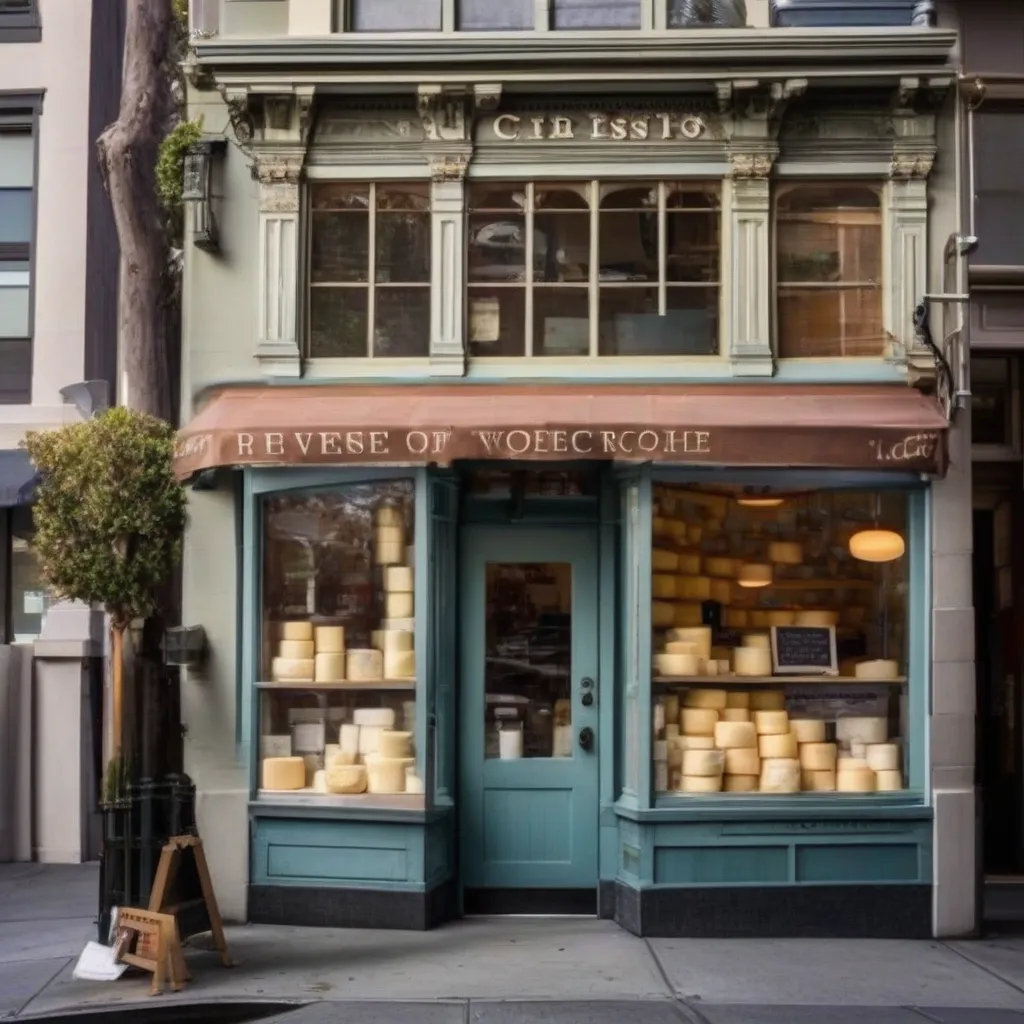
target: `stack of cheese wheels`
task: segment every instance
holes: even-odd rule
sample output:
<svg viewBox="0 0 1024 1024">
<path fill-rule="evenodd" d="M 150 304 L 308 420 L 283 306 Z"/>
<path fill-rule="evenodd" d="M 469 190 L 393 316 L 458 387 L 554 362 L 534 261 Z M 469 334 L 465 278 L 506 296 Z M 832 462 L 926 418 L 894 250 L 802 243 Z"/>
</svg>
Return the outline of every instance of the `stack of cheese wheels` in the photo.
<svg viewBox="0 0 1024 1024">
<path fill-rule="evenodd" d="M 729 708 L 728 698 L 748 696 L 745 694 L 727 694 L 727 705 L 721 712 L 722 717 L 715 726 L 715 746 L 724 753 L 724 792 L 750 792 L 758 790 L 761 762 L 758 747 L 758 736 L 755 724 L 750 718 L 749 710 L 745 708 Z M 729 712 L 742 712 L 746 718 L 729 717 Z"/>
<path fill-rule="evenodd" d="M 383 670 L 385 678 L 393 680 L 415 678 L 414 632 L 403 630 L 388 629 L 381 631 L 381 637 L 383 657 Z"/>
<path fill-rule="evenodd" d="M 801 782 L 797 737 L 791 730 L 788 712 L 780 708 L 757 708 L 752 711 L 753 722 L 757 735 L 758 750 L 761 760 L 759 791 L 767 793 L 790 793 L 799 791 Z"/>
<path fill-rule="evenodd" d="M 408 565 L 387 565 L 384 570 L 385 618 L 390 619 L 412 618 L 414 614 L 414 570 Z"/>
<path fill-rule="evenodd" d="M 368 791 L 373 794 L 396 794 L 405 792 L 407 769 L 414 764 L 413 758 L 389 757 L 377 754 L 366 757 L 367 785 Z"/>
<path fill-rule="evenodd" d="M 315 649 L 313 625 L 307 621 L 280 622 L 278 628 L 279 637 L 271 663 L 271 680 L 279 683 L 300 682 L 313 682 L 315 673 Z"/>
<path fill-rule="evenodd" d="M 767 677 L 772 675 L 772 660 L 769 637 L 765 634 L 749 633 L 744 635 L 742 646 L 735 648 L 733 652 L 733 670 L 736 675 L 750 677 Z"/>
<path fill-rule="evenodd" d="M 377 508 L 374 519 L 374 550 L 375 562 L 379 565 L 401 565 L 405 558 L 406 539 L 404 514 L 400 508 L 393 505 L 386 504 Z"/>
<path fill-rule="evenodd" d="M 346 680 L 346 664 L 345 631 L 343 626 L 317 626 L 314 630 L 315 668 L 314 680 L 319 683 L 340 682 Z"/>
<path fill-rule="evenodd" d="M 340 726 L 339 744 L 342 756 L 347 758 L 351 756 L 358 761 L 365 761 L 366 756 L 378 754 L 380 749 L 380 738 L 382 733 L 394 731 L 396 716 L 395 711 L 390 708 L 358 708 L 353 711 L 353 720 L 351 724 L 346 723 Z"/>
<path fill-rule="evenodd" d="M 817 719 L 793 719 L 790 723 L 791 731 L 798 743 L 798 757 L 801 769 L 801 788 L 806 791 L 819 792 L 835 791 L 836 787 L 836 768 L 838 749 L 836 743 L 827 741 L 827 732 L 825 722 Z"/>
</svg>

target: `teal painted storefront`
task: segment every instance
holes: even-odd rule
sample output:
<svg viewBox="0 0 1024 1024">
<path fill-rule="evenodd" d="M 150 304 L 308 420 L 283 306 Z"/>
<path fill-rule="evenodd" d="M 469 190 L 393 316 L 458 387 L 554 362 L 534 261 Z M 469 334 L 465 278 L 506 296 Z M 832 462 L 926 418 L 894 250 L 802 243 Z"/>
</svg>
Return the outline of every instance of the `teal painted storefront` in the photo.
<svg viewBox="0 0 1024 1024">
<path fill-rule="evenodd" d="M 539 889 L 596 885 L 594 909 L 640 935 L 930 935 L 932 828 L 928 783 L 930 549 L 928 484 L 915 477 L 857 473 L 706 470 L 689 467 L 617 469 L 609 464 L 597 472 L 598 486 L 592 497 L 526 497 L 521 503 L 470 494 L 463 472 L 431 469 L 247 469 L 240 497 L 242 668 L 238 691 L 241 748 L 251 767 L 249 915 L 255 920 L 425 929 L 464 912 L 463 891 L 478 885 Z M 726 482 L 808 489 L 907 490 L 909 580 L 908 787 L 904 792 L 866 796 L 665 796 L 652 793 L 651 583 L 652 485 L 657 482 Z M 426 810 L 343 808 L 258 798 L 256 667 L 260 648 L 261 501 L 266 495 L 315 490 L 399 477 L 416 481 L 416 591 L 430 596 L 416 620 L 416 648 L 426 653 L 416 685 L 418 770 L 426 781 Z M 544 775 L 545 762 L 486 765 L 478 728 L 483 701 L 473 669 L 480 653 L 480 566 L 498 552 L 503 561 L 560 560 L 573 563 L 574 689 L 583 677 L 594 677 L 596 699 L 572 727 L 594 726 L 593 751 L 575 753 L 562 783 Z M 515 814 L 537 814 L 537 829 L 571 811 L 562 844 L 552 840 L 548 876 L 542 863 L 527 863 L 530 844 L 500 827 L 511 806 Z M 483 855 L 497 848 L 512 852 L 496 858 Z"/>
</svg>

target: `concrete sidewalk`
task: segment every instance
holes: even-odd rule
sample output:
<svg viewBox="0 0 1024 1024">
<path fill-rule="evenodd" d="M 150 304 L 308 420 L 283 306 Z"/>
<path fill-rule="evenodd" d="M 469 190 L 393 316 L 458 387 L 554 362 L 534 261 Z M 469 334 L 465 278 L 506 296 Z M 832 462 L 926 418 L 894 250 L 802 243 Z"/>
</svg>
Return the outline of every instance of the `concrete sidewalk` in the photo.
<svg viewBox="0 0 1024 1024">
<path fill-rule="evenodd" d="M 135 1008 L 131 1018 L 143 1022 L 142 1008 L 179 1012 L 196 1003 L 222 1008 L 232 1003 L 285 1004 L 296 1009 L 272 1020 L 281 1024 L 514 1024 L 612 1024 L 854 1024 L 1024 1024 L 1024 937 L 958 943 L 830 940 L 641 940 L 606 922 L 587 919 L 470 919 L 427 933 L 328 930 L 249 926 L 228 929 L 234 969 L 223 969 L 206 941 L 191 943 L 186 954 L 194 979 L 184 992 L 151 1000 L 146 978 L 133 974 L 111 984 L 75 982 L 70 976 L 79 951 L 93 935 L 98 876 L 94 866 L 57 868 L 33 865 L 0 865 L 0 1018 L 29 1019 L 67 1013 Z"/>
</svg>

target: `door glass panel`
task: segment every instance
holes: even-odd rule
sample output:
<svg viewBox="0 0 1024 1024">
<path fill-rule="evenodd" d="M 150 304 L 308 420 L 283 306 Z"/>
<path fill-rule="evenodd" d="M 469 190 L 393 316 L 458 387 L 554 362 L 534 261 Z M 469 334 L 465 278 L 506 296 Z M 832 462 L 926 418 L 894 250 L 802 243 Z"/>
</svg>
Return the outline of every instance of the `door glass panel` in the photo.
<svg viewBox="0 0 1024 1024">
<path fill-rule="evenodd" d="M 572 567 L 570 563 L 488 563 L 486 571 L 485 705 L 485 757 L 508 760 L 572 756 L 571 689 Z"/>
</svg>

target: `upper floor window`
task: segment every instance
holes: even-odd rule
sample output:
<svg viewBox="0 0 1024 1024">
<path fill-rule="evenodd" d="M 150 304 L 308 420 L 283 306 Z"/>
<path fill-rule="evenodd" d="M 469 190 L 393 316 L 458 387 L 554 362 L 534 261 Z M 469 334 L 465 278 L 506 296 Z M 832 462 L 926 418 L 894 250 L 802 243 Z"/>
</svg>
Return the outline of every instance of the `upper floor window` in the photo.
<svg viewBox="0 0 1024 1024">
<path fill-rule="evenodd" d="M 0 42 L 35 42 L 41 39 L 38 0 L 0 0 Z"/>
<path fill-rule="evenodd" d="M 1024 109 L 982 109 L 973 115 L 975 193 L 974 200 L 974 233 L 978 238 L 978 247 L 971 257 L 971 264 L 981 266 L 1024 267 L 1024 183 L 1021 179 L 1020 169 L 1024 160 Z"/>
<path fill-rule="evenodd" d="M 429 184 L 415 183 L 361 184 L 337 183 L 312 185 L 310 194 L 309 305 L 309 350 L 311 357 L 425 357 L 429 355 L 430 307 L 430 246 L 431 234 Z"/>
<path fill-rule="evenodd" d="M 720 199 L 717 186 L 690 182 L 605 183 L 604 182 L 474 183 L 469 188 L 468 243 L 468 349 L 476 357 L 692 356 L 716 354 L 718 349 Z"/>
<path fill-rule="evenodd" d="M 785 184 L 776 191 L 775 224 L 778 356 L 785 357 L 873 357 L 885 354 L 886 342 L 882 324 L 882 216 L 879 190 L 869 184 Z"/>
<path fill-rule="evenodd" d="M 0 126 L 0 402 L 19 402 L 28 400 L 31 383 L 31 323 L 32 241 L 34 221 L 33 184 L 34 174 L 34 140 L 29 130 L 7 130 Z"/>
</svg>

